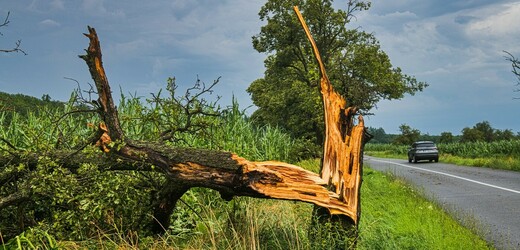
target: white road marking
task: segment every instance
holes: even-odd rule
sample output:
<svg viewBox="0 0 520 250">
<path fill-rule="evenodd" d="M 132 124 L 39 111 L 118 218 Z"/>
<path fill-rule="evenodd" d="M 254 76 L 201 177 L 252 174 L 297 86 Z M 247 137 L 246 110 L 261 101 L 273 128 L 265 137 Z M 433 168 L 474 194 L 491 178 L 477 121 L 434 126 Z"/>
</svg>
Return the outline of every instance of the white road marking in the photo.
<svg viewBox="0 0 520 250">
<path fill-rule="evenodd" d="M 399 163 L 391 162 L 392 161 L 379 160 L 370 158 L 371 161 L 375 161 L 379 162 L 392 164 L 397 165 L 404 167 L 422 171 L 434 173 L 451 177 L 482 185 L 498 189 L 515 193 L 520 194 L 520 191 L 515 190 L 498 186 L 478 181 L 458 176 L 450 174 L 432 170 L 415 167 Z"/>
</svg>

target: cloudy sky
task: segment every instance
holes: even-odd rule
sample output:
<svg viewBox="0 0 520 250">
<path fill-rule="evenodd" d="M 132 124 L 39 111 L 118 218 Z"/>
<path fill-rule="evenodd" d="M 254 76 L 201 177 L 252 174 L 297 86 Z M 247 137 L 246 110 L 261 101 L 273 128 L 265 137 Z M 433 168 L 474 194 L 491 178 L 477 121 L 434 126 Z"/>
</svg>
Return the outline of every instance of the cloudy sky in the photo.
<svg viewBox="0 0 520 250">
<path fill-rule="evenodd" d="M 104 65 L 113 90 L 117 93 L 120 86 L 124 93 L 146 97 L 164 87 L 168 77 L 175 77 L 182 87 L 191 86 L 198 78 L 208 84 L 221 77 L 215 93 L 222 96 L 221 105 L 229 105 L 232 95 L 237 97 L 242 109 L 253 104 L 245 90 L 251 82 L 263 76 L 265 56 L 252 49 L 251 37 L 259 32 L 262 23 L 257 14 L 264 1 L 244 0 L 211 1 L 205 0 L 109 1 L 105 0 L 0 0 L 0 16 L 2 21 L 10 10 L 9 25 L 0 29 L 0 49 L 10 49 L 18 39 L 22 40 L 21 46 L 28 54 L 0 54 L 0 92 L 21 93 L 38 97 L 48 93 L 52 99 L 67 100 L 77 83 L 65 78 L 74 78 L 85 87 L 92 82 L 85 63 L 77 57 L 88 45 L 88 39 L 83 36 L 88 24 L 96 29 L 101 41 Z M 374 33 L 396 67 L 430 85 L 425 91 L 398 101 L 381 101 L 373 116 L 366 119 L 367 126 L 382 127 L 389 133 L 399 133 L 399 125 L 404 124 L 433 135 L 446 131 L 458 134 L 465 127 L 470 127 L 481 121 L 489 121 L 494 128 L 520 131 L 520 100 L 514 100 L 520 93 L 514 93 L 516 78 L 511 72 L 511 65 L 505 59 L 505 50 L 520 58 L 520 1 L 498 0 L 394 0 L 390 1 L 374 0 L 369 11 L 356 14 L 357 20 L 350 26 Z M 344 7 L 347 1 L 335 1 L 335 6 Z"/>
</svg>

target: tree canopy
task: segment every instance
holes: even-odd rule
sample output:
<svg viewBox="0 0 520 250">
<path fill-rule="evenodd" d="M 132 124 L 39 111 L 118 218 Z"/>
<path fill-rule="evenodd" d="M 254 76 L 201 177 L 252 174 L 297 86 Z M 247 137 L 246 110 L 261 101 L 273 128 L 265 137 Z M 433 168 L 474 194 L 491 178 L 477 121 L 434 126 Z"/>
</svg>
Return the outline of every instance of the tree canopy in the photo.
<svg viewBox="0 0 520 250">
<path fill-rule="evenodd" d="M 400 134 L 394 141 L 395 144 L 407 145 L 411 145 L 414 142 L 418 140 L 421 134 L 419 130 L 413 128 L 408 125 L 404 124 L 401 124 L 399 128 L 401 132 L 401 136 Z"/>
<path fill-rule="evenodd" d="M 268 22 L 261 29 L 260 33 L 253 37 L 253 46 L 259 52 L 268 54 L 265 63 L 266 70 L 263 77 L 252 82 L 247 91 L 251 94 L 253 102 L 258 108 L 251 117 L 259 123 L 280 126 L 296 137 L 309 139 L 322 144 L 323 132 L 323 112 L 321 108 L 321 100 L 318 93 L 319 72 L 310 47 L 305 40 L 305 36 L 300 28 L 297 20 L 292 14 L 292 5 L 297 4 L 304 15 L 314 37 L 331 81 L 334 86 L 351 107 L 359 107 L 358 112 L 366 114 L 382 99 L 400 99 L 406 94 L 413 94 L 424 89 L 428 84 L 418 81 L 413 77 L 402 73 L 401 69 L 392 65 L 388 56 L 381 48 L 379 43 L 373 34 L 367 33 L 356 28 L 347 28 L 355 12 L 369 9 L 370 2 L 349 0 L 345 9 L 334 9 L 332 0 L 302 0 L 298 1 L 278 0 L 269 0 L 259 11 L 260 20 Z"/>
<path fill-rule="evenodd" d="M 493 128 L 488 121 L 483 121 L 475 124 L 472 128 L 466 127 L 462 130 L 461 142 L 474 142 L 481 141 L 490 142 L 504 140 L 511 140 L 515 137 L 512 130 L 508 129 L 502 130 Z"/>
</svg>

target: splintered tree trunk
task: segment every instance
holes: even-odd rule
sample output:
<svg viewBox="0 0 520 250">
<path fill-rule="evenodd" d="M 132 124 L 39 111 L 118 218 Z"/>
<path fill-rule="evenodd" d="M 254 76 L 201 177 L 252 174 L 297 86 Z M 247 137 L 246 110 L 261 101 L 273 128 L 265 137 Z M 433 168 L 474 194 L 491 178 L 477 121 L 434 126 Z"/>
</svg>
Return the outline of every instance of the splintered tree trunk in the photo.
<svg viewBox="0 0 520 250">
<path fill-rule="evenodd" d="M 360 150 L 363 127 L 362 121 L 354 128 L 351 121 L 353 113 L 351 109 L 345 109 L 345 101 L 332 89 L 320 60 L 320 64 L 323 77 L 321 89 L 326 112 L 327 135 L 322 176 L 316 174 L 294 165 L 276 161 L 256 162 L 249 161 L 232 153 L 212 150 L 177 148 L 172 148 L 160 143 L 142 142 L 132 141 L 125 137 L 120 125 L 118 115 L 111 94 L 109 83 L 103 68 L 101 50 L 97 34 L 94 28 L 88 27 L 90 33 L 85 35 L 91 40 L 86 55 L 79 56 L 86 61 L 99 94 L 99 112 L 106 126 L 99 126 L 105 131 L 97 143 L 109 158 L 129 167 L 135 166 L 135 170 L 153 169 L 163 172 L 173 187 L 165 187 L 158 202 L 159 206 L 156 211 L 158 225 L 154 228 L 164 228 L 176 202 L 189 187 L 206 187 L 219 191 L 224 199 L 230 199 L 234 196 L 244 196 L 302 201 L 311 203 L 323 208 L 331 215 L 344 215 L 356 224 L 358 220 L 358 192 L 360 181 Z M 111 149 L 108 143 L 115 144 Z M 332 189 L 327 189 L 331 185 Z"/>
<path fill-rule="evenodd" d="M 356 111 L 356 107 L 349 107 L 344 98 L 336 92 L 330 82 L 316 44 L 297 6 L 295 6 L 294 10 L 311 44 L 320 69 L 320 90 L 322 97 L 324 109 L 325 123 L 325 138 L 321 172 L 321 178 L 326 181 L 330 190 L 338 195 L 348 212 L 339 211 L 332 209 L 324 209 L 321 207 L 316 207 L 314 214 L 315 218 L 321 224 L 327 222 L 332 225 L 332 230 L 343 229 L 348 234 L 351 242 L 346 244 L 355 244 L 357 236 L 357 227 L 360 215 L 360 190 L 362 171 L 362 153 L 365 135 L 363 118 L 359 114 L 357 126 L 354 123 L 354 118 Z M 350 247 L 348 245 L 340 248 Z"/>
</svg>

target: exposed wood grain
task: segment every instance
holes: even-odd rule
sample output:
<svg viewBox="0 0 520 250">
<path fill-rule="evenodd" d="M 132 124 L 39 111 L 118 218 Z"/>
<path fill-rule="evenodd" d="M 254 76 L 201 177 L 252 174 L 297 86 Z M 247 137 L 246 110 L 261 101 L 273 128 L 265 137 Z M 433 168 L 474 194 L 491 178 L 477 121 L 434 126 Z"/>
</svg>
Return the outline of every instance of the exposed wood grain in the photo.
<svg viewBox="0 0 520 250">
<path fill-rule="evenodd" d="M 341 210 L 335 209 L 329 209 L 331 214 L 343 214 L 347 215 L 356 223 L 358 222 L 360 210 L 359 204 L 359 194 L 361 182 L 362 162 L 362 154 L 364 130 L 363 116 L 359 115 L 357 125 L 354 125 L 354 116 L 357 110 L 353 107 L 349 107 L 343 97 L 335 91 L 328 77 L 317 46 L 297 6 L 295 6 L 294 10 L 310 42 L 320 70 L 320 90 L 324 107 L 325 123 L 325 132 L 324 153 L 322 161 L 321 178 L 331 185 L 334 192 L 339 195 L 340 199 L 344 204 Z"/>
</svg>

